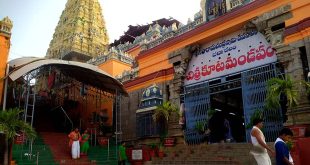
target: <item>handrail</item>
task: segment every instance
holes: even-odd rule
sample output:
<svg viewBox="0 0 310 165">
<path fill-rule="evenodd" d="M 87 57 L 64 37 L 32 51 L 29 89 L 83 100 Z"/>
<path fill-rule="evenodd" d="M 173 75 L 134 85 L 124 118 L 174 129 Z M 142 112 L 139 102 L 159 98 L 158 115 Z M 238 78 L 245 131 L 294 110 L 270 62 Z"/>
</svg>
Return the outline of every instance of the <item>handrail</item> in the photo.
<svg viewBox="0 0 310 165">
<path fill-rule="evenodd" d="M 65 111 L 62 106 L 58 106 L 54 108 L 51 110 L 56 110 L 54 109 L 60 108 L 70 122 L 71 124 L 71 130 L 73 130 L 73 122 L 72 121 Z"/>
<path fill-rule="evenodd" d="M 71 130 L 73 130 L 73 122 L 72 121 L 65 111 L 61 105 L 60 107 L 61 109 L 70 122 L 71 124 Z"/>
</svg>

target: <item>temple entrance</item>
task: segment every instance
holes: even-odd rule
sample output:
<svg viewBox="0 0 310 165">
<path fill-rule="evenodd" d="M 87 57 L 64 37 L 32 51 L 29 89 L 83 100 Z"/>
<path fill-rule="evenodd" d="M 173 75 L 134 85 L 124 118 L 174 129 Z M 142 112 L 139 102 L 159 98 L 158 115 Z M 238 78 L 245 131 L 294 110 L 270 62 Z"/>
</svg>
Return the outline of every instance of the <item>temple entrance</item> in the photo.
<svg viewBox="0 0 310 165">
<path fill-rule="evenodd" d="M 226 121 L 226 129 L 223 130 L 226 131 L 225 138 L 226 141 L 235 142 L 245 142 L 246 140 L 245 128 L 244 119 L 244 115 L 242 97 L 242 92 L 240 88 L 238 89 L 234 89 L 230 91 L 225 91 L 220 93 L 212 94 L 210 95 L 210 99 L 211 109 L 215 110 L 216 115 L 215 113 L 213 116 L 218 116 L 219 119 L 214 122 L 224 122 L 216 124 L 217 125 L 225 125 L 225 119 Z M 223 120 L 218 120 L 221 119 Z"/>
<path fill-rule="evenodd" d="M 203 83 L 192 84 L 185 87 L 184 95 L 186 126 L 185 136 L 188 143 L 197 144 L 205 141 L 207 135 L 199 133 L 196 128 L 197 123 L 206 121 L 209 117 L 209 111 L 217 109 L 216 113 L 219 118 L 220 119 L 224 117 L 229 121 L 231 128 L 231 133 L 235 142 L 250 142 L 250 130 L 245 127 L 249 125 L 252 115 L 255 111 L 264 109 L 266 94 L 266 88 L 267 82 L 270 78 L 275 77 L 279 74 L 276 64 L 272 63 L 252 69 L 237 73 L 202 82 Z M 281 118 L 282 113 L 280 109 L 276 111 L 263 111 L 264 119 L 264 130 L 266 141 L 274 141 L 283 125 Z"/>
</svg>

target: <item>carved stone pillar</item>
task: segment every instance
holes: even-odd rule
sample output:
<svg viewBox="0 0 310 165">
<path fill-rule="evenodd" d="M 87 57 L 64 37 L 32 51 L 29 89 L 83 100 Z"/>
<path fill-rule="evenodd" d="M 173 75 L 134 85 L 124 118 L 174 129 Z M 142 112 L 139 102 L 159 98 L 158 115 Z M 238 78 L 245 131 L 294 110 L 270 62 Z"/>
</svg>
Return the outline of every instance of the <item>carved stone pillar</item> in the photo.
<svg viewBox="0 0 310 165">
<path fill-rule="evenodd" d="M 296 83 L 295 82 L 296 89 L 298 92 L 298 105 L 297 107 L 293 109 L 289 109 L 287 113 L 288 117 L 288 121 L 284 124 L 286 125 L 290 125 L 294 124 L 293 121 L 295 121 L 295 124 L 310 124 L 310 103 L 308 98 L 308 94 L 306 93 L 306 89 L 304 85 L 299 82 L 304 80 L 304 75 L 301 58 L 300 57 L 300 52 L 299 48 L 292 48 L 290 51 L 290 59 L 288 63 L 288 65 L 286 69 L 286 74 L 290 76 Z"/>
<path fill-rule="evenodd" d="M 304 79 L 303 65 L 302 64 L 299 47 L 302 45 L 284 45 L 284 25 L 285 20 L 292 18 L 291 7 L 290 5 L 285 5 L 280 7 L 255 18 L 250 22 L 255 24 L 257 29 L 263 34 L 264 34 L 267 40 L 277 52 L 277 57 L 279 62 L 283 67 L 286 75 L 291 76 L 292 80 L 296 82 L 296 90 L 298 90 L 299 97 L 298 100 L 298 106 L 292 110 L 290 109 L 287 111 L 288 119 L 284 125 L 292 125 L 294 117 L 296 124 L 310 124 L 310 104 L 306 90 L 305 86 L 301 85 L 299 82 Z M 307 44 L 303 46 L 307 48 Z M 308 64 L 310 59 L 308 56 Z M 310 56 L 308 51 L 307 53 L 309 57 Z"/>
<path fill-rule="evenodd" d="M 170 97 L 169 100 L 176 105 L 180 106 L 181 99 L 181 95 L 183 92 L 183 86 L 184 82 L 185 74 L 187 67 L 192 55 L 192 52 L 199 48 L 199 46 L 188 46 L 170 53 L 168 59 L 169 57 L 169 63 L 173 64 L 174 70 L 175 72 L 173 80 L 170 81 L 169 84 Z M 171 119 L 169 125 L 169 136 L 183 136 L 180 125 L 179 126 L 178 121 L 179 119 L 177 114 L 175 114 Z"/>
</svg>

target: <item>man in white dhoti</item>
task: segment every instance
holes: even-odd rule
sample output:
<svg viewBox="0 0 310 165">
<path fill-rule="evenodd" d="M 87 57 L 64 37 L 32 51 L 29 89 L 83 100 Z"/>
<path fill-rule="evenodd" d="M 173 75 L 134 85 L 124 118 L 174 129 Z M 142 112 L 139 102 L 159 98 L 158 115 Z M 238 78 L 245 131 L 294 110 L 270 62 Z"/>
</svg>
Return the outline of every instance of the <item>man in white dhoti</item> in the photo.
<svg viewBox="0 0 310 165">
<path fill-rule="evenodd" d="M 79 131 L 77 127 L 75 130 L 71 132 L 68 136 L 70 139 L 69 143 L 69 147 L 71 148 L 72 159 L 76 159 L 80 158 L 80 146 L 79 141 L 81 137 Z"/>
<path fill-rule="evenodd" d="M 263 127 L 263 120 L 261 119 L 256 119 L 253 121 L 253 125 L 254 125 L 251 131 L 251 139 L 253 146 L 253 150 L 250 152 L 254 157 L 258 165 L 271 165 L 271 161 L 269 156 L 267 150 L 273 155 L 275 154 L 273 150 L 266 144 L 265 137 L 262 131 L 261 130 Z"/>
</svg>

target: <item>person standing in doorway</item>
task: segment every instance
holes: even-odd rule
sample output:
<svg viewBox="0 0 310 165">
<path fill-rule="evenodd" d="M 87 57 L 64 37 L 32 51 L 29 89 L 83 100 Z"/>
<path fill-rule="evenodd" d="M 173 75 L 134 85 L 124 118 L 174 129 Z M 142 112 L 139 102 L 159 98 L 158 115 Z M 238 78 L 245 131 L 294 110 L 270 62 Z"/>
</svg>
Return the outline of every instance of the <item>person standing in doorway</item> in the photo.
<svg viewBox="0 0 310 165">
<path fill-rule="evenodd" d="M 233 141 L 233 137 L 232 136 L 230 123 L 228 119 L 226 118 L 224 119 L 225 133 L 225 141 L 229 143 Z"/>
<path fill-rule="evenodd" d="M 288 128 L 283 128 L 280 132 L 278 137 L 275 142 L 276 156 L 276 165 L 292 165 L 294 164 L 287 145 L 286 142 L 292 139 L 293 135 L 293 132 Z"/>
<path fill-rule="evenodd" d="M 86 129 L 82 135 L 81 144 L 81 155 L 87 155 L 89 147 L 89 141 L 88 141 L 90 136 L 87 129 Z"/>
<path fill-rule="evenodd" d="M 127 158 L 126 151 L 126 146 L 125 148 L 126 143 L 124 141 L 119 147 L 119 157 L 118 155 L 119 159 L 118 164 L 121 165 L 126 165 Z"/>
<path fill-rule="evenodd" d="M 274 151 L 266 144 L 265 137 L 262 131 L 261 130 L 263 127 L 263 120 L 258 118 L 256 118 L 255 120 L 254 118 L 253 125 L 254 125 L 251 131 L 251 140 L 253 145 L 253 149 L 251 152 L 251 153 L 254 157 L 258 165 L 271 165 L 271 161 L 269 156 L 267 150 L 273 155 L 274 155 Z"/>
<path fill-rule="evenodd" d="M 223 144 L 225 140 L 225 137 L 226 129 L 224 125 L 224 117 L 222 112 L 221 111 L 218 111 L 210 118 L 209 122 L 210 136 L 210 142 L 213 143 L 219 143 Z"/>
<path fill-rule="evenodd" d="M 80 145 L 79 143 L 81 136 L 79 132 L 79 129 L 77 128 L 75 128 L 75 130 L 71 132 L 68 136 L 70 140 L 69 142 L 69 146 L 71 150 L 72 159 L 76 159 L 80 158 Z"/>
</svg>

